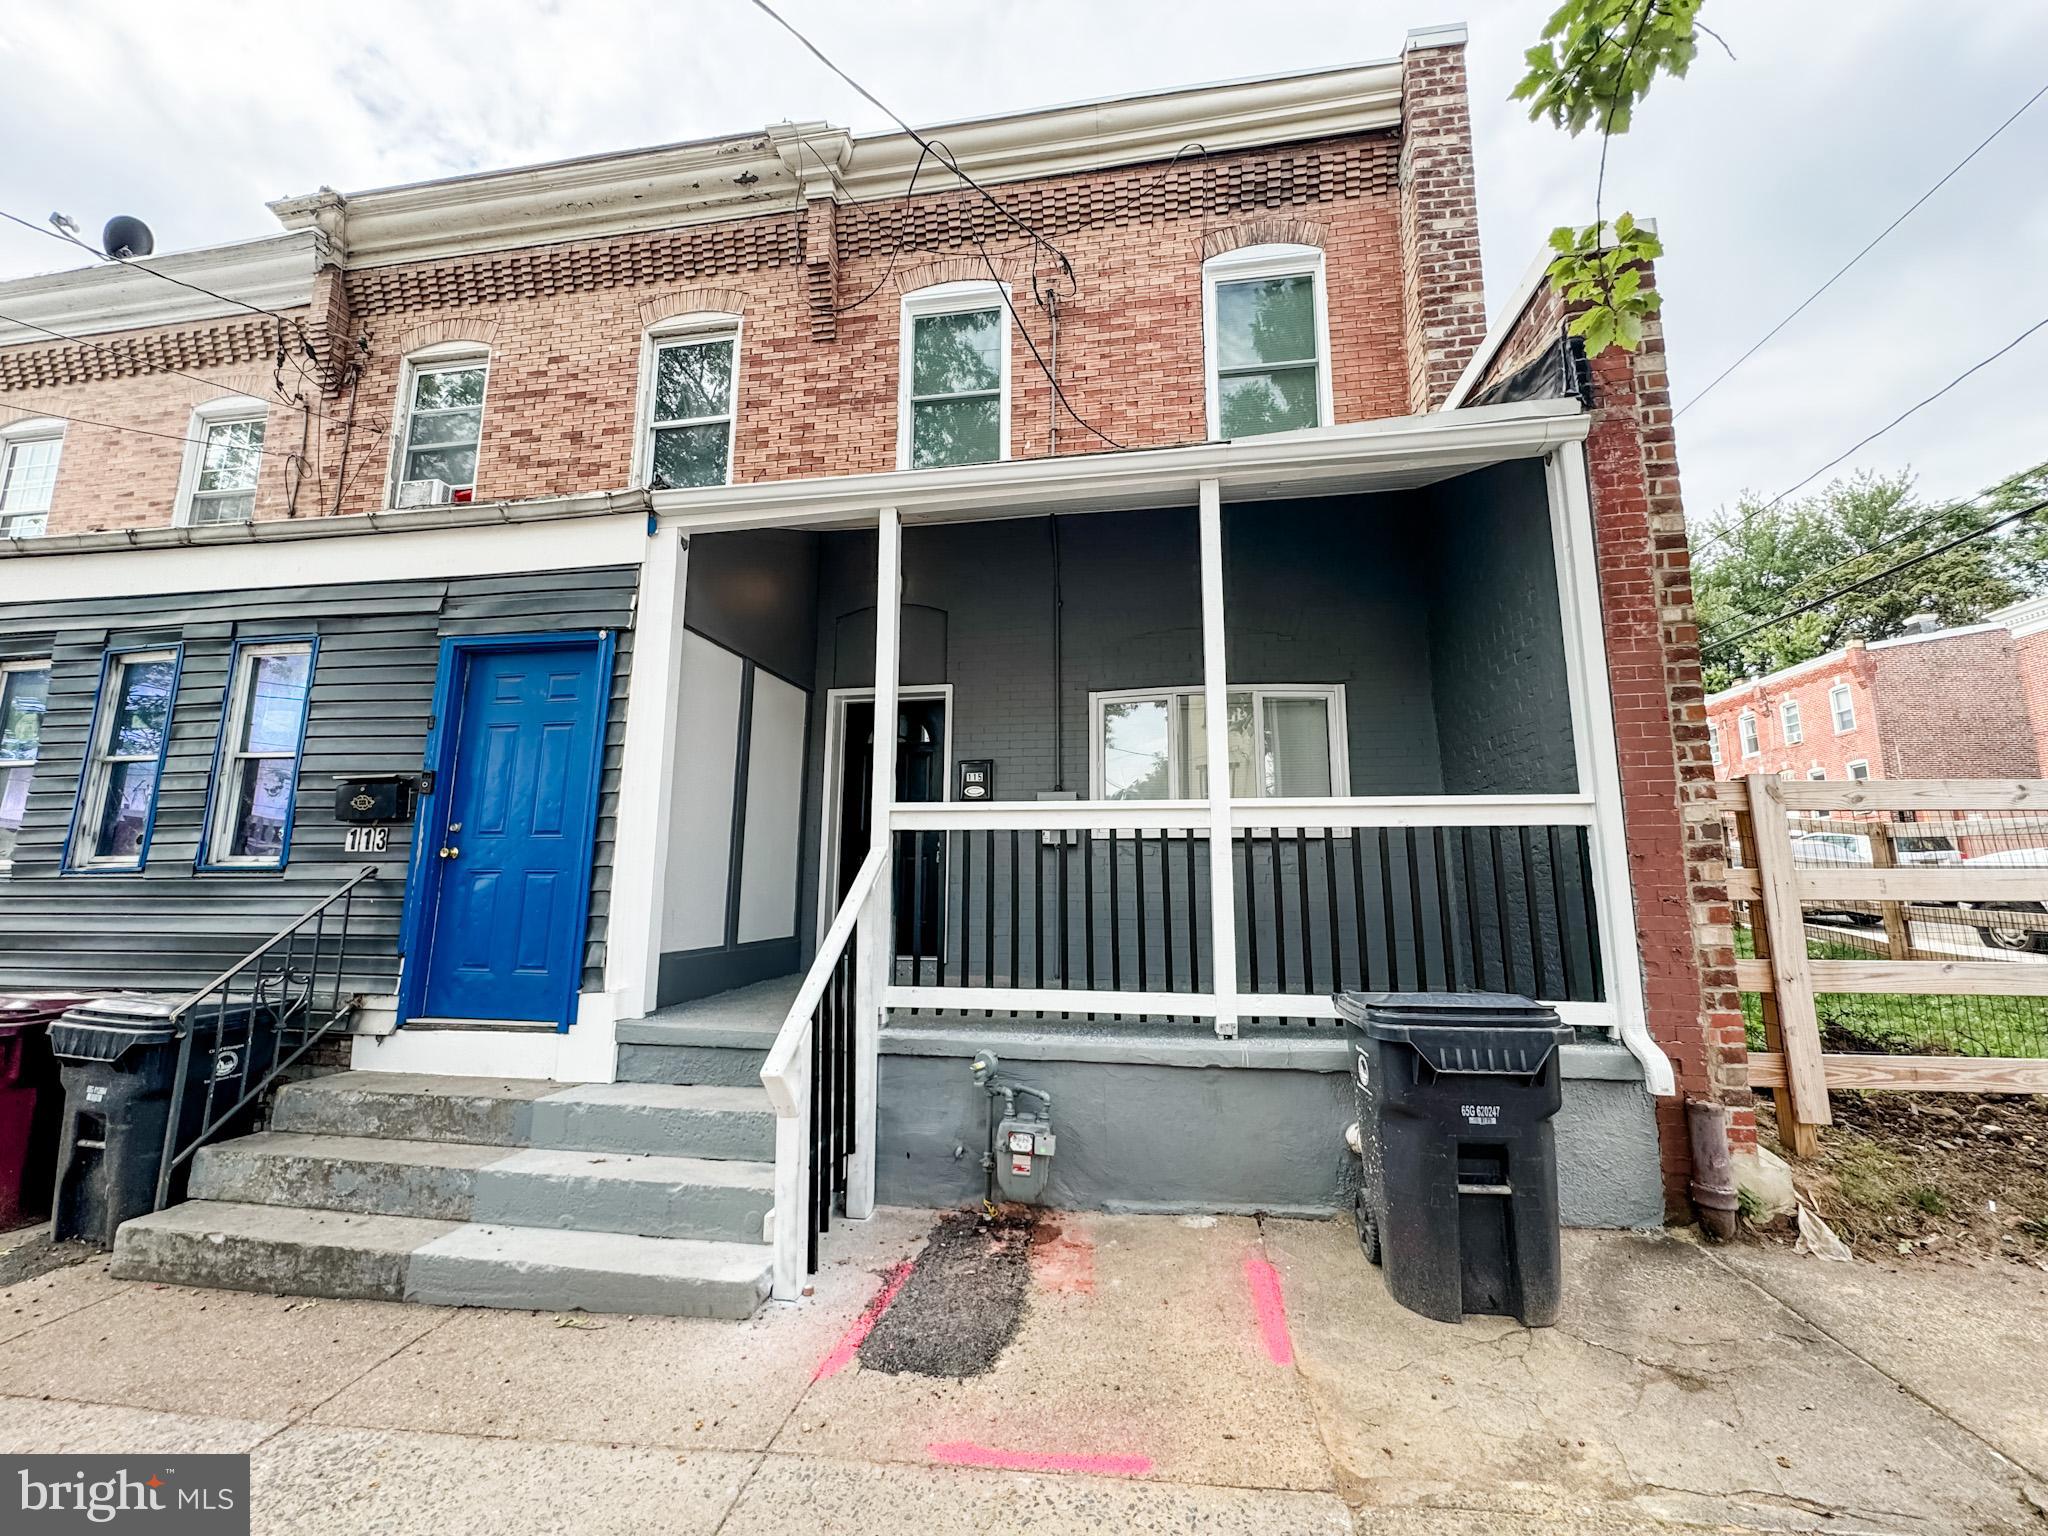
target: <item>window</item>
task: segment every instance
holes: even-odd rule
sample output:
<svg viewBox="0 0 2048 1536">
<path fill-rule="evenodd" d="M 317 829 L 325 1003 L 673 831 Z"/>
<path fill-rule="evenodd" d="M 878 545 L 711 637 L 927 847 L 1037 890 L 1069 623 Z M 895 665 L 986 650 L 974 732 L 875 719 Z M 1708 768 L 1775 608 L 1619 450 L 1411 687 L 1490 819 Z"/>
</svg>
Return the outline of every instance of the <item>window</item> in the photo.
<svg viewBox="0 0 2048 1536">
<path fill-rule="evenodd" d="M 1792 699 L 1785 699 L 1780 706 L 1780 716 L 1783 739 L 1786 744 L 1797 744 L 1803 741 L 1803 733 L 1799 701 Z"/>
<path fill-rule="evenodd" d="M 106 659 L 67 861 L 69 868 L 141 870 L 146 859 L 180 663 L 178 649 L 109 653 Z"/>
<path fill-rule="evenodd" d="M 1810 781 L 1824 781 L 1827 777 L 1825 767 L 1816 767 L 1809 770 L 1807 777 Z"/>
<path fill-rule="evenodd" d="M 0 435 L 0 537 L 28 538 L 45 534 L 62 448 L 62 425 L 44 422 L 23 422 Z"/>
<path fill-rule="evenodd" d="M 1751 710 L 1745 709 L 1738 715 L 1738 731 L 1742 755 L 1748 757 L 1760 755 L 1760 745 L 1756 717 Z"/>
<path fill-rule="evenodd" d="M 1205 342 L 1209 431 L 1212 438 L 1227 439 L 1329 425 L 1333 418 L 1327 357 L 1328 334 L 1323 252 L 1308 246 L 1267 245 L 1244 248 L 1210 260 L 1204 267 Z"/>
<path fill-rule="evenodd" d="M 288 850 L 299 760 L 305 731 L 315 646 L 311 639 L 237 644 L 209 802 L 206 839 L 201 868 L 283 868 Z"/>
<path fill-rule="evenodd" d="M 1722 762 L 1722 756 L 1721 745 L 1718 727 L 1710 722 L 1707 727 L 1708 740 L 1711 762 L 1718 767 Z"/>
<path fill-rule="evenodd" d="M 39 748 L 40 729 L 46 708 L 50 671 L 47 659 L 0 663 L 0 868 L 10 862 L 22 823 Z"/>
<path fill-rule="evenodd" d="M 668 335 L 650 337 L 650 353 L 642 391 L 643 422 L 640 481 L 657 489 L 724 485 L 730 482 L 735 419 L 737 340 L 736 322 L 729 317 L 678 322 Z"/>
<path fill-rule="evenodd" d="M 1868 762 L 1864 760 L 1850 761 L 1846 766 L 1848 778 L 1855 781 L 1864 781 L 1870 779 L 1870 772 Z"/>
<path fill-rule="evenodd" d="M 1001 291 L 992 283 L 943 284 L 905 297 L 902 323 L 899 414 L 899 468 L 917 468 L 992 462 L 1009 457 L 1009 405 L 1010 381 L 1008 313 Z"/>
<path fill-rule="evenodd" d="M 1343 687 L 1278 686 L 1229 692 L 1230 792 L 1233 798 L 1325 797 L 1349 794 Z M 1094 737 L 1091 794 L 1097 800 L 1206 799 L 1209 793 L 1205 698 L 1201 689 L 1171 689 L 1092 694 Z"/>
<path fill-rule="evenodd" d="M 407 364 L 402 402 L 403 420 L 396 476 L 398 482 L 440 480 L 450 487 L 452 501 L 469 502 L 475 486 L 488 360 L 474 348 L 464 348 L 459 356 L 437 351 L 421 354 Z"/>
<path fill-rule="evenodd" d="M 1856 729 L 1856 719 L 1851 689 L 1846 685 L 1837 685 L 1830 690 L 1829 700 L 1835 734 L 1842 734 Z"/>
<path fill-rule="evenodd" d="M 267 409 L 260 401 L 234 399 L 202 406 L 194 414 L 179 497 L 177 522 L 188 527 L 250 522 L 266 429 Z"/>
</svg>

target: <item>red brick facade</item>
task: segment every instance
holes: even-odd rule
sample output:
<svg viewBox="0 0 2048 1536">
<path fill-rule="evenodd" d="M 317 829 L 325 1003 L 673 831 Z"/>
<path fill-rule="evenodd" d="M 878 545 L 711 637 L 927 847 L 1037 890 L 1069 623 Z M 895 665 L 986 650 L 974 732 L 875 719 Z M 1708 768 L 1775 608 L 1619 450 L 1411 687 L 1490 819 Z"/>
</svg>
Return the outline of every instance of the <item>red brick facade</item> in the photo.
<svg viewBox="0 0 2048 1536">
<path fill-rule="evenodd" d="M 1593 361 L 1594 418 L 1587 446 L 1601 597 L 1629 860 L 1650 1030 L 1673 1063 L 1680 1095 L 1657 1101 L 1667 1207 L 1686 1210 L 1690 1160 L 1684 1101 L 1713 1098 L 1734 1107 L 1730 1137 L 1740 1147 L 1756 1142 L 1745 1033 L 1735 984 L 1732 911 L 1726 889 L 1726 855 L 1707 739 L 1700 661 L 1661 322 L 1652 316 L 1636 353 L 1611 350 Z M 1540 286 L 1478 379 L 1479 387 L 1515 371 L 1557 340 L 1567 315 L 1553 290 Z"/>
<path fill-rule="evenodd" d="M 2029 686 L 2048 678 L 2048 655 L 2029 638 L 2017 641 L 2005 628 L 1988 625 L 1848 648 L 1719 693 L 1708 704 L 1719 747 L 1718 777 L 1731 778 L 1758 772 L 1800 778 L 1849 779 L 1854 764 L 1869 778 L 2029 778 L 2041 775 L 2043 761 Z M 1838 730 L 1833 702 L 1836 688 L 1846 688 L 1853 724 Z M 1742 724 L 1745 714 L 1754 721 L 1758 751 L 1752 756 L 1743 751 Z M 1795 715 L 1799 741 L 1789 739 L 1787 708 Z"/>
</svg>

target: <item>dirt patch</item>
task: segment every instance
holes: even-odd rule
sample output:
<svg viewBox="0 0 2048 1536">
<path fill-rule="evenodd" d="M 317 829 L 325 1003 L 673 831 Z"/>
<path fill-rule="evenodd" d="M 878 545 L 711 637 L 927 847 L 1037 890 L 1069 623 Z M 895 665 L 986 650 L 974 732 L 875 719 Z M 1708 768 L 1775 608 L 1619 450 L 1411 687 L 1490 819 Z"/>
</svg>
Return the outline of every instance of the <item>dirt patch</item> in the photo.
<svg viewBox="0 0 2048 1536">
<path fill-rule="evenodd" d="M 61 1268 L 104 1256 L 104 1250 L 76 1241 L 52 1242 L 46 1232 L 19 1241 L 0 1251 L 0 1288 L 16 1285 Z"/>
<path fill-rule="evenodd" d="M 1995 1256 L 2048 1269 L 2048 1097 L 1848 1092 L 1833 1097 L 1834 1124 L 1821 1132 L 1819 1155 L 1809 1163 L 1791 1162 L 1799 1188 L 1832 1228 L 1862 1256 L 1892 1259 Z M 1758 1096 L 1758 1124 L 1763 1142 L 1781 1153 L 1771 1100 Z"/>
<path fill-rule="evenodd" d="M 858 1353 L 863 1369 L 953 1379 L 985 1374 L 1019 1331 L 1030 1294 L 1034 1215 L 1011 1207 L 993 1213 L 959 1213 L 942 1218 L 914 1263 L 909 1277 L 862 1343 Z"/>
</svg>

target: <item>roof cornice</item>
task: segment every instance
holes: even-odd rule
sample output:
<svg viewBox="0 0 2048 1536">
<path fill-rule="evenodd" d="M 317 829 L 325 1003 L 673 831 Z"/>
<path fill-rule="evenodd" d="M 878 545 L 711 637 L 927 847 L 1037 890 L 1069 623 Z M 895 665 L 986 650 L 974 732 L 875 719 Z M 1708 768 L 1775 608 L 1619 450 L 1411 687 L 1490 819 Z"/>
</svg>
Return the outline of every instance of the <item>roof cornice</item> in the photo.
<svg viewBox="0 0 2048 1536">
<path fill-rule="evenodd" d="M 116 262 L 0 283 L 0 310 L 24 324 L 0 323 L 0 347 L 52 342 L 38 326 L 69 335 L 96 334 L 162 327 L 249 313 L 248 306 L 272 310 L 303 308 L 310 302 L 313 279 L 325 249 L 324 236 L 310 228 L 245 242 L 148 258 L 149 270 Z M 168 276 L 244 300 L 244 304 L 227 303 L 166 280 Z"/>
<path fill-rule="evenodd" d="M 900 132 L 860 138 L 827 123 L 780 124 L 760 132 L 346 194 L 326 190 L 269 204 L 288 229 L 322 228 L 352 267 L 370 267 L 706 223 L 796 206 L 808 196 L 853 201 L 906 194 L 920 151 L 910 135 Z M 1399 59 L 1264 79 L 1229 82 L 939 125 L 921 131 L 927 140 L 941 140 L 960 167 L 981 182 L 998 183 L 1167 159 L 1197 144 L 1209 154 L 1393 128 L 1400 122 L 1402 65 Z M 953 183 L 947 171 L 927 165 L 918 184 L 937 191 Z"/>
</svg>

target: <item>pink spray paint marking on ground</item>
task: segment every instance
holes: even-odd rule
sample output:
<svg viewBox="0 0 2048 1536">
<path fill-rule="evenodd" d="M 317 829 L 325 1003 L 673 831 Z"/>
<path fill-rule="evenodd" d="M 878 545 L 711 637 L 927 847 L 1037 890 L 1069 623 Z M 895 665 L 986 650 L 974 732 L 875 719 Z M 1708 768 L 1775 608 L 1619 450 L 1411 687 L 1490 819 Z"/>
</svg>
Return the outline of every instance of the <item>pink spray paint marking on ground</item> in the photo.
<svg viewBox="0 0 2048 1536">
<path fill-rule="evenodd" d="M 1092 1454 L 1017 1451 L 988 1447 L 967 1441 L 929 1444 L 928 1453 L 936 1462 L 987 1469 L 1039 1472 L 1069 1472 L 1105 1476 L 1142 1476 L 1152 1471 L 1152 1459 L 1142 1455 Z"/>
<path fill-rule="evenodd" d="M 812 1379 L 814 1383 L 833 1377 L 853 1361 L 860 1347 L 910 1276 L 914 1264 L 905 1261 L 889 1273 L 881 1290 L 851 1327 L 845 1332 L 817 1368 Z"/>
<path fill-rule="evenodd" d="M 1280 1365 L 1292 1365 L 1294 1357 L 1279 1275 L 1269 1262 L 1255 1255 L 1245 1258 L 1244 1267 L 1254 1312 L 1266 1351 L 1273 1362 Z"/>
</svg>

